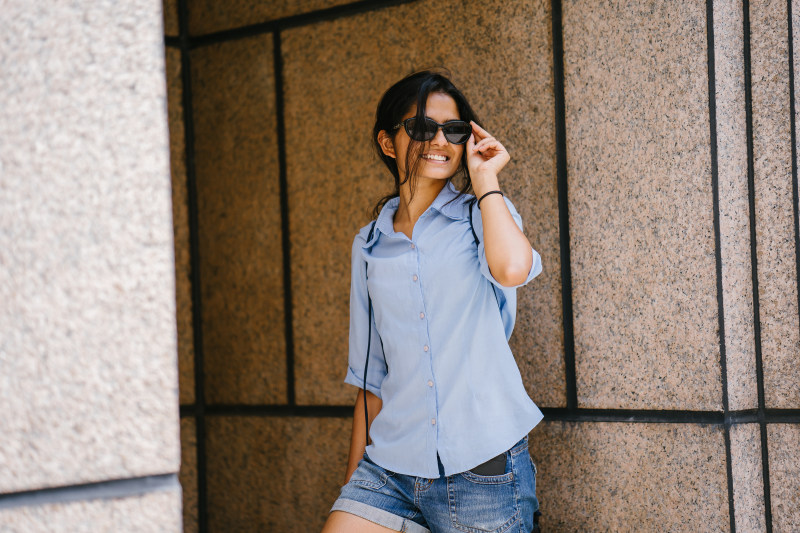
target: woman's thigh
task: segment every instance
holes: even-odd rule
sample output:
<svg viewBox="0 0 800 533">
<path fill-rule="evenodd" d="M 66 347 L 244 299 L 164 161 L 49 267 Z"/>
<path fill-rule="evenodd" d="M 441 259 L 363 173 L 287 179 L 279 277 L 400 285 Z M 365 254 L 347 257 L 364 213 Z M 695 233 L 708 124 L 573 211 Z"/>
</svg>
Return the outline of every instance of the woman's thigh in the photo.
<svg viewBox="0 0 800 533">
<path fill-rule="evenodd" d="M 333 511 L 330 514 L 321 533 L 393 533 L 394 530 L 387 528 L 355 515 L 341 511 Z"/>
</svg>

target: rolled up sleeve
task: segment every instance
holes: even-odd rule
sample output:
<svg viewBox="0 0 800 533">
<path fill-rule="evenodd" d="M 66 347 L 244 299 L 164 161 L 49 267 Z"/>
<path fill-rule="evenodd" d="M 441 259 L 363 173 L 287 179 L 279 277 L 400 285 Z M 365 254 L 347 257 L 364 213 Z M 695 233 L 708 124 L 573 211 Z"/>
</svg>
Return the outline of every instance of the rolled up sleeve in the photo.
<svg viewBox="0 0 800 533">
<path fill-rule="evenodd" d="M 378 332 L 375 325 L 374 316 L 370 317 L 366 275 L 366 263 L 362 255 L 362 250 L 366 240 L 363 229 L 354 239 L 351 256 L 351 263 L 350 318 L 348 368 L 344 382 L 365 389 L 381 398 L 381 385 L 387 373 L 387 367 Z M 365 365 L 367 369 L 366 384 L 364 376 Z M 369 343 L 369 361 L 367 365 L 367 353 Z"/>
</svg>

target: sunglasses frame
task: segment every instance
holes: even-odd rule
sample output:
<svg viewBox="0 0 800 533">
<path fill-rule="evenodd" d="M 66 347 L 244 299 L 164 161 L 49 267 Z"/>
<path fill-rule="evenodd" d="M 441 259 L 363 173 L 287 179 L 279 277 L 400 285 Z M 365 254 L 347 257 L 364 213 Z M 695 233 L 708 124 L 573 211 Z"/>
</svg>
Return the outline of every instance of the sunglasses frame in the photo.
<svg viewBox="0 0 800 533">
<path fill-rule="evenodd" d="M 416 117 L 410 117 L 395 125 L 392 129 L 393 132 L 403 126 L 410 138 L 418 142 L 426 142 L 432 140 L 436 135 L 439 129 L 442 129 L 446 140 L 451 144 L 458 145 L 467 143 L 469 139 L 469 134 L 462 142 L 453 142 L 448 138 L 448 134 L 444 132 L 444 128 L 449 125 L 455 123 L 459 123 L 466 124 L 469 128 L 471 133 L 472 128 L 469 122 L 460 119 L 447 121 L 444 123 L 439 123 L 429 117 L 425 117 L 426 123 L 432 123 L 437 126 L 437 130 L 430 139 L 419 140 L 415 138 L 409 125 L 410 122 L 416 120 Z"/>
</svg>

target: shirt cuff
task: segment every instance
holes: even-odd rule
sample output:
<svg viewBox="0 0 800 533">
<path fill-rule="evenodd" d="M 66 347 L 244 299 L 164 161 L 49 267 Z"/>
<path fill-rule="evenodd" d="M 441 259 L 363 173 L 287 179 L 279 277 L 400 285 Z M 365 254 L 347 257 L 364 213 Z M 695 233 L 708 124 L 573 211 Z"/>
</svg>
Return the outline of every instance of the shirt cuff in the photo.
<svg viewBox="0 0 800 533">
<path fill-rule="evenodd" d="M 352 368 L 348 367 L 348 371 L 344 382 L 348 384 L 352 385 L 360 389 L 364 388 L 364 382 L 363 375 L 360 377 L 356 375 Z M 379 398 L 381 398 L 381 392 L 380 388 L 373 385 L 368 382 L 366 384 L 366 390 L 370 392 Z"/>
<path fill-rule="evenodd" d="M 525 285 L 542 272 L 542 268 L 541 259 L 539 253 L 531 247 L 532 257 L 532 265 L 525 280 L 521 284 L 510 286 L 505 286 L 498 282 L 491 273 L 487 263 L 481 264 L 481 269 L 484 275 L 488 279 L 500 289 L 514 289 Z"/>
</svg>

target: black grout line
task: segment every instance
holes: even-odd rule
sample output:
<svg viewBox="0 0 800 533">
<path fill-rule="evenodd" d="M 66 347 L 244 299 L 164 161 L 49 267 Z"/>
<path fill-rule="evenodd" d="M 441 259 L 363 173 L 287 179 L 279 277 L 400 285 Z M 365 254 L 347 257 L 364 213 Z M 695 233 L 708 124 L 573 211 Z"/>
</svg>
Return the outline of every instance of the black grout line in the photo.
<svg viewBox="0 0 800 533">
<path fill-rule="evenodd" d="M 181 48 L 182 46 L 180 37 L 174 36 L 169 36 L 165 35 L 164 39 L 164 43 L 166 47 Z"/>
<path fill-rule="evenodd" d="M 286 17 L 226 30 L 219 31 L 202 35 L 192 36 L 192 47 L 206 46 L 211 44 L 245 38 L 273 32 L 278 32 L 285 29 L 307 25 L 319 22 L 332 20 L 377 10 L 387 7 L 395 6 L 413 2 L 417 0 L 363 0 L 351 3 Z"/>
<path fill-rule="evenodd" d="M 281 218 L 281 237 L 283 260 L 283 282 L 285 342 L 287 392 L 287 401 L 288 405 L 294 405 L 296 401 L 294 367 L 294 340 L 292 286 L 291 271 L 291 249 L 288 189 L 286 157 L 285 116 L 283 89 L 283 67 L 280 32 L 276 30 L 273 34 L 273 60 L 275 91 L 276 118 L 279 168 L 279 191 Z"/>
<path fill-rule="evenodd" d="M 720 219 L 718 151 L 716 106 L 716 75 L 714 33 L 713 0 L 706 0 L 707 26 L 707 59 L 709 122 L 713 223 L 715 258 L 715 264 L 718 318 L 718 327 L 720 358 L 721 395 L 724 420 L 728 422 L 729 406 L 726 345 L 725 340 L 724 295 L 722 272 L 721 238 Z M 730 424 L 725 422 L 723 429 L 725 450 L 729 521 L 731 533 L 736 532 L 732 463 Z"/>
<path fill-rule="evenodd" d="M 756 409 L 722 412 L 717 411 L 622 409 L 574 409 L 550 407 L 541 407 L 546 420 L 557 420 L 591 422 L 617 421 L 632 422 L 661 422 L 699 424 L 726 424 L 730 426 L 751 423 L 787 423 L 800 424 L 800 409 L 767 409 L 763 411 Z M 352 417 L 353 405 L 298 405 L 270 404 L 253 405 L 237 404 L 215 404 L 205 406 L 204 415 L 209 416 L 236 416 L 281 417 L 289 416 L 306 417 Z M 188 418 L 195 415 L 194 406 L 181 406 L 181 417 Z"/>
<path fill-rule="evenodd" d="M 0 510 L 4 510 L 21 507 L 36 506 L 55 504 L 134 497 L 146 494 L 170 490 L 177 490 L 180 486 L 177 474 L 171 474 L 155 475 L 64 486 L 0 494 Z"/>
<path fill-rule="evenodd" d="M 205 438 L 206 432 L 204 411 L 205 407 L 204 363 L 202 321 L 201 278 L 200 273 L 198 200 L 194 145 L 193 101 L 192 96 L 190 45 L 188 34 L 188 8 L 186 0 L 178 0 L 179 20 L 179 43 L 181 51 L 181 65 L 185 146 L 187 198 L 189 221 L 190 259 L 190 271 L 194 356 L 194 379 L 195 401 L 192 409 L 195 420 L 196 448 L 198 533 L 208 533 L 207 515 L 206 453 Z M 185 411 L 181 405 L 181 415 Z"/>
<path fill-rule="evenodd" d="M 792 201 L 794 224 L 796 275 L 796 286 L 798 301 L 798 311 L 800 314 L 800 213 L 798 212 L 800 201 L 800 193 L 798 190 L 797 153 L 796 146 L 797 139 L 796 130 L 796 116 L 795 93 L 793 42 L 792 5 L 792 0 L 787 0 L 788 36 L 789 76 L 790 120 L 791 156 L 792 180 Z"/>
<path fill-rule="evenodd" d="M 748 191 L 750 236 L 751 254 L 751 272 L 753 288 L 753 302 L 756 374 L 761 450 L 765 519 L 767 533 L 772 533 L 771 499 L 770 495 L 769 462 L 766 425 L 764 420 L 765 402 L 762 352 L 757 254 L 755 199 L 754 154 L 752 93 L 751 40 L 749 0 L 743 0 L 742 6 L 743 12 L 743 47 L 746 124 Z"/>
<path fill-rule="evenodd" d="M 562 289 L 561 293 L 562 305 L 562 316 L 564 335 L 564 359 L 567 409 L 574 410 L 578 408 L 574 340 L 569 228 L 569 206 L 566 145 L 566 129 L 563 48 L 562 17 L 561 0 L 551 0 L 552 28 L 555 115 L 555 128 L 559 223 L 561 273 Z"/>
</svg>

